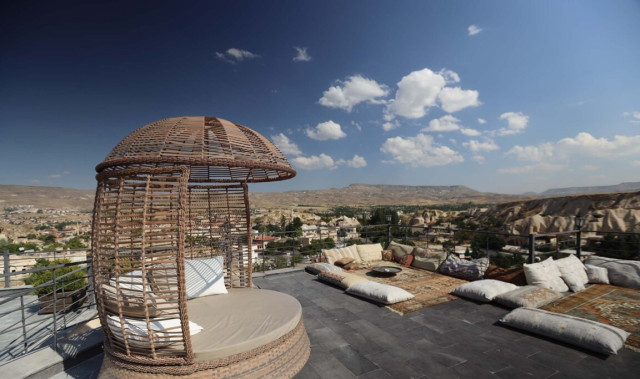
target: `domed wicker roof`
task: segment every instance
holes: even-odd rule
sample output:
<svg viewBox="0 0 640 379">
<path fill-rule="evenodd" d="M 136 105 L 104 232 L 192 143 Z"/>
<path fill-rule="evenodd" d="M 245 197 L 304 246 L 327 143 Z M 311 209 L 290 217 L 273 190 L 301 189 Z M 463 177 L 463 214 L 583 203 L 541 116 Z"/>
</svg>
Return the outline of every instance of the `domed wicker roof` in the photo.
<svg viewBox="0 0 640 379">
<path fill-rule="evenodd" d="M 164 119 L 146 125 L 134 131 L 120 142 L 111 152 L 104 161 L 96 166 L 97 173 L 126 169 L 138 169 L 184 165 L 190 167 L 190 181 L 197 182 L 264 182 L 288 179 L 294 177 L 296 173 L 279 149 L 263 136 L 250 128 L 220 118 L 200 117 L 181 117 Z"/>
</svg>

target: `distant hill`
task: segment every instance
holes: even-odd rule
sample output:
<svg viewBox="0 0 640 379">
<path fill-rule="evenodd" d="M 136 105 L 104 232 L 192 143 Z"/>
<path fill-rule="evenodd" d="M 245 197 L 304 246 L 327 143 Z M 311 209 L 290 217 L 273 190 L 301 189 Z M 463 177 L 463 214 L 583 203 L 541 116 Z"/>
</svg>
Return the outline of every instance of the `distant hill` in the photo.
<svg viewBox="0 0 640 379">
<path fill-rule="evenodd" d="M 405 205 L 424 205 L 473 202 L 479 204 L 523 200 L 531 197 L 480 192 L 461 185 L 447 186 L 417 186 L 353 184 L 346 187 L 316 190 L 261 193 L 250 192 L 250 203 L 253 208 L 286 208 L 304 206 L 326 207 L 337 206 Z M 55 187 L 9 185 L 0 185 L 0 208 L 22 205 L 31 205 L 37 208 L 92 210 L 95 191 Z"/>
<path fill-rule="evenodd" d="M 276 193 L 250 193 L 250 201 L 253 206 L 262 208 L 304 206 L 361 206 L 384 205 L 428 205 L 448 203 L 463 203 L 468 202 L 479 203 L 497 203 L 527 199 L 531 196 L 510 195 L 480 192 L 461 185 L 445 186 L 421 186 L 387 185 L 352 184 L 347 187 L 304 191 L 292 191 Z"/>
<path fill-rule="evenodd" d="M 85 190 L 57 187 L 10 185 L 0 185 L 0 208 L 4 208 L 19 205 L 30 205 L 36 208 L 70 210 L 92 210 L 94 204 L 95 190 Z"/>
<path fill-rule="evenodd" d="M 598 186 L 588 187 L 577 187 L 557 188 L 549 189 L 539 194 L 540 197 L 553 197 L 573 195 L 584 194 L 607 193 L 614 193 L 634 191 L 640 190 L 640 182 L 628 182 L 615 185 Z"/>
</svg>

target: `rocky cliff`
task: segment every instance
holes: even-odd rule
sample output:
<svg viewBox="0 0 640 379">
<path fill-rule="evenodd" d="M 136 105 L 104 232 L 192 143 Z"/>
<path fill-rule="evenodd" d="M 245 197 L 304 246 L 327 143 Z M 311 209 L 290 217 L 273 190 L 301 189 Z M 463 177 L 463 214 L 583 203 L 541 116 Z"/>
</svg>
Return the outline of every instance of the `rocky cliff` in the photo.
<svg viewBox="0 0 640 379">
<path fill-rule="evenodd" d="M 575 216 L 579 213 L 588 219 L 584 230 L 640 232 L 640 191 L 633 192 L 581 195 L 549 198 L 499 204 L 488 209 L 483 218 L 494 218 L 514 225 L 514 232 L 523 234 L 575 230 Z"/>
</svg>

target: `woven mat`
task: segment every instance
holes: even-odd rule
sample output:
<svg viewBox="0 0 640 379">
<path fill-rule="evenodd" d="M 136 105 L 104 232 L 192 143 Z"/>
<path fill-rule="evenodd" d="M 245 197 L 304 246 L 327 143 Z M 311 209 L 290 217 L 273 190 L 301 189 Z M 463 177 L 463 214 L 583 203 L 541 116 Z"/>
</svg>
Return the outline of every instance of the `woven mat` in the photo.
<svg viewBox="0 0 640 379">
<path fill-rule="evenodd" d="M 449 293 L 458 286 L 468 281 L 447 276 L 441 274 L 399 265 L 392 262 L 385 262 L 379 265 L 398 267 L 402 268 L 403 271 L 391 277 L 382 277 L 372 274 L 369 269 L 361 269 L 350 272 L 376 282 L 387 284 L 402 288 L 416 296 L 413 299 L 385 306 L 389 309 L 402 315 L 408 313 L 453 300 L 459 298 Z"/>
<path fill-rule="evenodd" d="M 631 333 L 626 342 L 625 346 L 635 351 L 640 351 L 640 290 L 601 284 L 589 286 L 586 290 L 576 293 L 553 302 L 540 308 L 550 311 L 579 317 L 615 326 Z"/>
</svg>

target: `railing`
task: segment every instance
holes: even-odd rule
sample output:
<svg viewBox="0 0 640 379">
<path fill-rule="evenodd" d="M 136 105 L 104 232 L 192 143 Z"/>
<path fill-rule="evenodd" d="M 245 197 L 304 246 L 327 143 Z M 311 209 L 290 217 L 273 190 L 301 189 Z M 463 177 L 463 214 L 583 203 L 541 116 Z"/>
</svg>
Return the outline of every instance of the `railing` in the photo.
<svg viewBox="0 0 640 379">
<path fill-rule="evenodd" d="M 336 247 L 342 247 L 350 244 L 380 242 L 385 248 L 391 240 L 432 250 L 444 251 L 468 258 L 489 257 L 493 263 L 503 267 L 519 266 L 526 262 L 532 263 L 550 256 L 557 258 L 570 254 L 574 254 L 581 258 L 594 254 L 625 259 L 633 259 L 640 260 L 640 234 L 636 233 L 581 231 L 577 230 L 561 232 L 534 234 L 515 234 L 510 230 L 501 230 L 497 228 L 486 230 L 470 230 L 455 228 L 438 228 L 383 224 L 354 227 L 335 227 L 323 228 L 306 237 L 293 232 L 260 233 L 254 236 L 254 271 L 258 272 L 294 266 L 298 264 L 318 260 L 322 257 L 321 250 Z M 591 241 L 594 235 L 604 236 L 602 242 L 596 244 Z"/>
<path fill-rule="evenodd" d="M 18 255 L 10 255 L 5 249 L 4 254 L 4 269 L 2 275 L 5 288 L 0 290 L 0 364 L 42 347 L 50 346 L 57 352 L 59 348 L 58 340 L 72 327 L 93 319 L 96 315 L 92 284 L 90 259 L 74 262 L 56 264 L 43 267 L 35 267 L 11 272 L 11 264 L 24 258 Z M 39 280 L 33 285 L 11 285 L 22 280 L 30 282 L 28 278 L 35 278 Z"/>
</svg>

